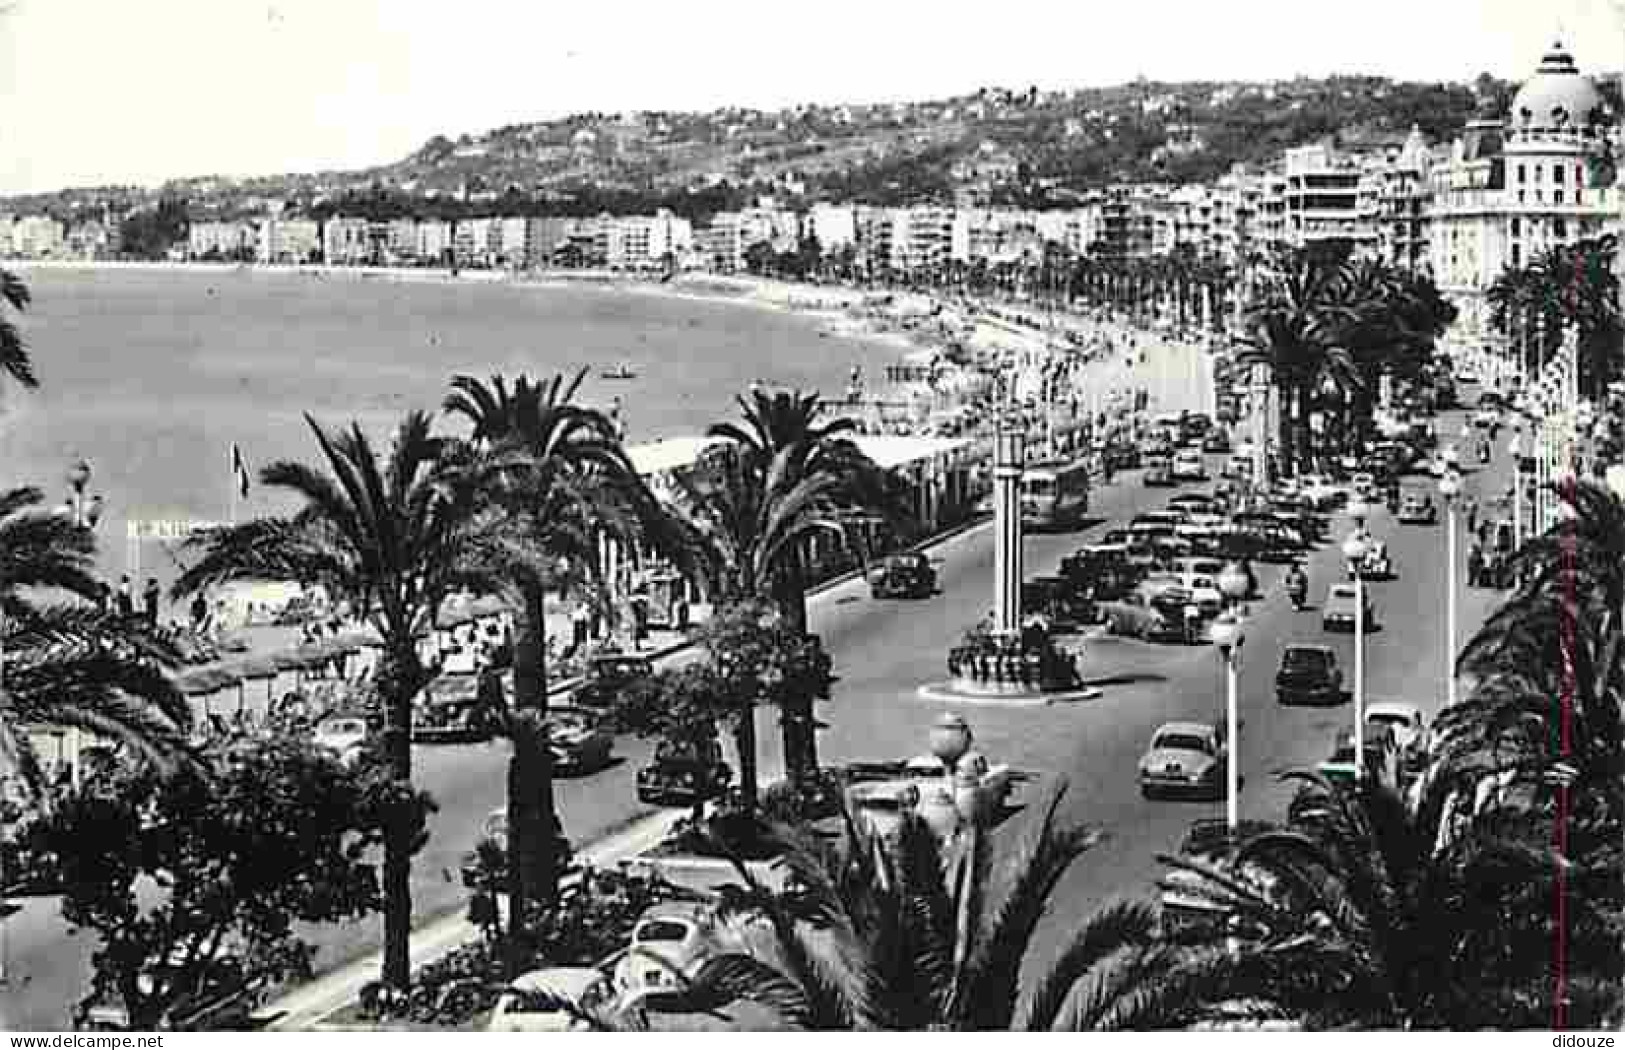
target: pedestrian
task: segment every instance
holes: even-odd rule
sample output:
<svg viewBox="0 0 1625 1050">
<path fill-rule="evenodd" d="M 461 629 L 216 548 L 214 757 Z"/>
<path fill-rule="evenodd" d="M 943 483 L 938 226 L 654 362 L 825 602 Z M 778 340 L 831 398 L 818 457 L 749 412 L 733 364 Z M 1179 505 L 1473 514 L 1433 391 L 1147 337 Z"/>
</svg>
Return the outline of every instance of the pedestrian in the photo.
<svg viewBox="0 0 1625 1050">
<path fill-rule="evenodd" d="M 114 611 L 113 587 L 105 580 L 98 582 L 97 597 L 97 603 L 99 611 L 104 614 L 108 614 Z"/>
<path fill-rule="evenodd" d="M 120 617 L 126 618 L 134 615 L 134 598 L 130 578 L 127 574 L 122 576 L 115 598 L 115 610 Z"/>
<path fill-rule="evenodd" d="M 142 594 L 144 616 L 150 629 L 158 625 L 161 591 L 155 578 L 149 577 Z"/>
<path fill-rule="evenodd" d="M 195 632 L 201 630 L 208 611 L 208 604 L 200 590 L 194 596 L 190 604 L 189 610 L 192 628 Z"/>
<path fill-rule="evenodd" d="M 1467 523 L 1469 534 L 1476 534 L 1478 527 L 1478 505 L 1477 500 L 1470 497 L 1467 501 Z"/>
<path fill-rule="evenodd" d="M 579 651 L 588 643 L 592 621 L 592 613 L 585 602 L 579 602 L 572 611 L 571 615 L 572 629 L 572 646 L 574 651 Z"/>
</svg>

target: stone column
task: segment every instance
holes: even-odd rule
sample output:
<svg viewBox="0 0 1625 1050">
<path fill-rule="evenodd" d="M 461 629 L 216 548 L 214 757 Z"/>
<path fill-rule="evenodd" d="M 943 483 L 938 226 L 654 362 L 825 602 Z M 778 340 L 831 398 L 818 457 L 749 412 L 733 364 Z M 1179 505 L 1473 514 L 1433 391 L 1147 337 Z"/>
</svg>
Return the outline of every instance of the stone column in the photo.
<svg viewBox="0 0 1625 1050">
<path fill-rule="evenodd" d="M 1023 578 L 1020 488 L 1024 459 L 1024 440 L 1021 432 L 1006 429 L 996 435 L 994 468 L 995 564 L 994 627 L 997 632 L 1015 633 L 1020 630 L 1021 610 L 1021 586 Z"/>
</svg>

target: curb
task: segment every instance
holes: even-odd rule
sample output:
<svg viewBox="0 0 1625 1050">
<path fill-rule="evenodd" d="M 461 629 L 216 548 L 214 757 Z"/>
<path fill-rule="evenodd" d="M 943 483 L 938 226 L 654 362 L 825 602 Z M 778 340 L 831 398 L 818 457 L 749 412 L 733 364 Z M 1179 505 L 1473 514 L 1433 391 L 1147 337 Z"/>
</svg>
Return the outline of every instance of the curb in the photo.
<svg viewBox="0 0 1625 1050">
<path fill-rule="evenodd" d="M 1094 687 L 1035 694 L 1030 696 L 980 696 L 955 691 L 945 683 L 923 685 L 917 688 L 915 695 L 916 699 L 929 702 L 944 702 L 967 706 L 1000 707 L 1037 707 L 1092 700 L 1097 699 L 1104 695 L 1101 689 Z"/>
<path fill-rule="evenodd" d="M 303 985 L 256 1011 L 257 1016 L 274 1017 L 266 1031 L 299 1031 L 322 1030 L 322 1018 L 336 1012 L 358 996 L 362 987 L 376 979 L 381 968 L 383 953 L 380 949 Z M 638 854 L 664 839 L 671 825 L 684 814 L 677 811 L 663 811 L 640 819 L 578 852 L 578 861 L 587 866 L 608 867 Z M 479 930 L 459 911 L 431 921 L 412 931 L 411 968 L 415 970 L 436 961 L 479 936 Z M 354 1026 L 342 1025 L 333 1030 L 349 1030 Z"/>
<path fill-rule="evenodd" d="M 274 1018 L 265 1031 L 338 1031 L 357 1030 L 353 1025 L 324 1026 L 321 1021 L 357 997 L 362 987 L 376 978 L 382 966 L 381 949 L 345 964 L 294 989 L 256 1011 L 257 1016 Z M 683 813 L 668 810 L 640 819 L 578 850 L 580 862 L 595 866 L 609 866 L 638 855 L 664 839 L 670 827 Z M 412 930 L 411 968 L 415 970 L 438 960 L 478 936 L 479 932 L 460 911 L 430 919 Z M 919 553 L 947 542 L 991 522 L 991 518 L 977 516 L 905 549 Z M 808 598 L 863 577 L 865 570 L 860 568 L 828 580 L 807 591 Z M 692 647 L 692 640 L 686 639 L 641 654 L 652 661 L 664 659 Z M 569 692 L 581 685 L 581 676 L 558 682 L 547 689 L 549 699 Z"/>
</svg>

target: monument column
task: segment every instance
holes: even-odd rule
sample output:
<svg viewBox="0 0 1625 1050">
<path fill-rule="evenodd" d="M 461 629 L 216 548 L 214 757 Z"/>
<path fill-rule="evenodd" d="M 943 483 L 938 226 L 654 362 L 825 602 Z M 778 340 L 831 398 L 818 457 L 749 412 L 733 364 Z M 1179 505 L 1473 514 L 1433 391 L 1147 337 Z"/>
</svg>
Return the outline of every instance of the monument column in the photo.
<svg viewBox="0 0 1625 1050">
<path fill-rule="evenodd" d="M 1021 619 L 1021 587 L 1023 578 L 1020 486 L 1024 460 L 1024 438 L 1022 432 L 1012 429 L 1001 429 L 996 436 L 994 461 L 995 571 L 994 629 L 998 632 L 1012 634 L 1019 632 Z"/>
</svg>

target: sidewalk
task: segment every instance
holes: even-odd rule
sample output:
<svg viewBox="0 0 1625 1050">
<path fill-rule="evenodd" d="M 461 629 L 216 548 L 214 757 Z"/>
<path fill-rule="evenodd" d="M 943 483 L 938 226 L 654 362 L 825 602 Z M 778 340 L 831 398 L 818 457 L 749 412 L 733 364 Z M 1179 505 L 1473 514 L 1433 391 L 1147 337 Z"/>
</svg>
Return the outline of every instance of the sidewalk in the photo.
<svg viewBox="0 0 1625 1050">
<path fill-rule="evenodd" d="M 375 951 L 302 984 L 263 1006 L 255 1015 L 269 1020 L 267 1031 L 303 1031 L 320 1025 L 321 1020 L 356 999 L 363 986 L 380 976 L 383 951 Z M 669 810 L 644 818 L 579 850 L 577 860 L 590 866 L 609 867 L 643 853 L 664 839 L 670 828 L 687 811 Z M 480 935 L 461 909 L 454 913 L 429 918 L 412 930 L 410 961 L 413 972 L 442 957 Z M 656 631 L 640 654 L 658 662 L 689 649 L 689 638 L 673 631 Z M 919 552 L 939 547 L 991 523 L 989 518 L 974 518 L 910 548 Z M 809 599 L 861 577 L 863 570 L 855 570 L 823 582 L 808 593 Z M 549 685 L 550 696 L 568 692 L 579 684 L 580 679 L 568 679 Z"/>
</svg>

